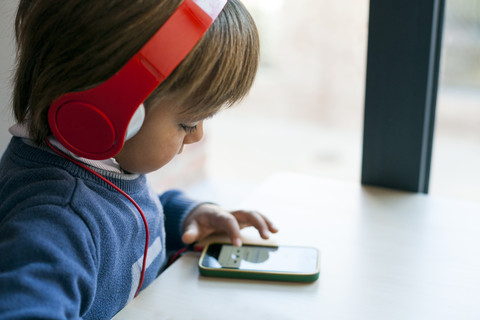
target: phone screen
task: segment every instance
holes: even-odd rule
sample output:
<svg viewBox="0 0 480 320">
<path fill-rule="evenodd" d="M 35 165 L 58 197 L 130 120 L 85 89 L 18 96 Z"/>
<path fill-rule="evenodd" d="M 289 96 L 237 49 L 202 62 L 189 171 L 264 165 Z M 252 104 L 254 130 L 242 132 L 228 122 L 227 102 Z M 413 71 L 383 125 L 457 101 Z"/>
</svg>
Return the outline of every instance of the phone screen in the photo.
<svg viewBox="0 0 480 320">
<path fill-rule="evenodd" d="M 265 272 L 283 272 L 305 274 L 311 274 L 316 272 L 318 261 L 318 249 L 307 247 L 279 246 L 275 247 L 265 246 L 245 245 L 241 247 L 236 247 L 232 245 L 222 244 L 211 244 L 205 254 L 202 265 L 209 268 L 219 268 L 234 269 Z"/>
</svg>

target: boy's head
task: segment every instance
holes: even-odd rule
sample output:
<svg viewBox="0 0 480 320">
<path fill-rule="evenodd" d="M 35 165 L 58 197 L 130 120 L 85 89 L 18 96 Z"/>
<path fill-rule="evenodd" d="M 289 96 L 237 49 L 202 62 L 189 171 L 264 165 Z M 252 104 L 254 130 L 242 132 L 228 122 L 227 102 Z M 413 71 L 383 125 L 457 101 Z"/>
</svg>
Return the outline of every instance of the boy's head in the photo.
<svg viewBox="0 0 480 320">
<path fill-rule="evenodd" d="M 60 96 L 68 92 L 84 90 L 102 83 L 118 71 L 151 37 L 164 23 L 180 4 L 182 0 L 122 0 L 100 1 L 73 0 L 69 1 L 41 0 L 20 0 L 16 23 L 16 34 L 18 46 L 18 61 L 14 92 L 14 113 L 20 123 L 28 118 L 31 136 L 39 145 L 51 133 L 48 126 L 47 115 L 51 103 Z M 150 95 L 146 102 L 148 123 L 154 127 L 148 119 L 158 108 L 167 109 L 161 112 L 171 112 L 180 122 L 177 127 L 185 131 L 185 143 L 195 142 L 201 130 L 195 132 L 190 128 L 199 121 L 214 114 L 224 105 L 230 105 L 242 98 L 248 91 L 252 83 L 257 69 L 259 52 L 258 35 L 253 21 L 243 6 L 236 0 L 231 0 L 197 45 L 170 76 Z M 124 150 L 139 140 L 134 138 L 126 143 Z M 126 152 L 122 150 L 118 157 L 122 159 Z M 138 135 L 147 129 L 142 128 Z"/>
</svg>

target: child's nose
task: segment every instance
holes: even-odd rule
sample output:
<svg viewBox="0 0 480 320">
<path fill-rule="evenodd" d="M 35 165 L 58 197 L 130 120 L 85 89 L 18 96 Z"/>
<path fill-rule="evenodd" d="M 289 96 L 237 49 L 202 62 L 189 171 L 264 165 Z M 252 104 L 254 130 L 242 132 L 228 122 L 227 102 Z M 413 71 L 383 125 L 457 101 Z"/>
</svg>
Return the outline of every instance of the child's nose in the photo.
<svg viewBox="0 0 480 320">
<path fill-rule="evenodd" d="M 197 125 L 197 129 L 196 131 L 192 133 L 187 135 L 184 140 L 184 144 L 190 144 L 198 142 L 202 139 L 203 135 L 203 121 L 200 121 Z"/>
</svg>

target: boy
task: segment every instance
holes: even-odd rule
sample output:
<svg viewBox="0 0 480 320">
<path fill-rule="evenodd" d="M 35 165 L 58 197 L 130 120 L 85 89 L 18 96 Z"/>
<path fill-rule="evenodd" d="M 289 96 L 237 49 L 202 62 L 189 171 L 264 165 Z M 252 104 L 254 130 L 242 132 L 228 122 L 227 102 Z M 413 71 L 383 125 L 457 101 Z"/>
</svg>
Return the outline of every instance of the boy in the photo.
<svg viewBox="0 0 480 320">
<path fill-rule="evenodd" d="M 228 1 L 199 41 L 138 109 L 145 112 L 144 119 L 125 142 L 114 139 L 119 151 L 108 157 L 87 157 L 62 139 L 51 116 L 53 105 L 66 94 L 96 90 L 116 77 L 154 35 L 158 33 L 185 4 L 198 11 L 198 6 L 213 9 L 223 0 L 113 0 L 107 1 L 85 0 L 20 0 L 16 18 L 17 66 L 14 87 L 13 109 L 18 123 L 9 130 L 14 135 L 0 162 L 0 319 L 14 319 L 110 319 L 132 299 L 138 291 L 149 285 L 166 266 L 166 251 L 175 251 L 218 231 L 226 231 L 235 245 L 241 245 L 239 231 L 242 227 L 255 226 L 264 239 L 277 230 L 269 220 L 257 212 L 245 211 L 228 212 L 214 205 L 192 201 L 179 191 L 171 190 L 157 197 L 143 174 L 159 169 L 182 151 L 183 145 L 198 142 L 203 135 L 203 120 L 239 100 L 248 92 L 256 72 L 259 52 L 258 37 L 253 21 L 244 7 L 236 0 Z M 145 79 L 129 77 L 131 87 L 114 88 L 117 96 L 136 94 L 134 87 Z M 97 126 L 74 118 L 62 130 L 75 130 L 85 124 L 95 131 Z M 87 146 L 105 138 L 87 131 Z M 174 28 L 174 39 L 183 41 L 182 29 Z M 201 11 L 198 17 L 208 17 Z"/>
</svg>

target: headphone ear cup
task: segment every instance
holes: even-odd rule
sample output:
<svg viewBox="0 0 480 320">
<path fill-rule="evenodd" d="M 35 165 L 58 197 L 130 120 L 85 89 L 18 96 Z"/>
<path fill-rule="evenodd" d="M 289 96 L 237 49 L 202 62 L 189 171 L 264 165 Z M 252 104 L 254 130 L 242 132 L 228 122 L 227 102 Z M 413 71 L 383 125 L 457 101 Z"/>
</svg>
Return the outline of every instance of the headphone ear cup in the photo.
<svg viewBox="0 0 480 320">
<path fill-rule="evenodd" d="M 126 134 L 125 138 L 125 142 L 131 138 L 136 134 L 137 134 L 143 124 L 145 117 L 145 108 L 143 102 L 137 109 L 131 119 L 128 125 Z"/>
<path fill-rule="evenodd" d="M 49 123 L 52 130 L 59 141 L 71 150 L 84 150 L 90 153 L 100 153 L 110 149 L 117 139 L 114 127 L 111 121 L 107 115 L 93 105 L 87 103 L 75 101 L 71 101 L 50 108 L 49 113 Z"/>
<path fill-rule="evenodd" d="M 101 153 L 110 149 L 114 144 L 119 142 L 118 139 L 122 140 L 123 137 L 116 136 L 114 127 L 110 119 L 102 112 L 97 108 L 89 104 L 80 102 L 69 102 L 60 106 L 53 111 L 54 116 L 50 118 L 50 126 L 56 134 L 57 137 L 62 139 L 63 144 L 68 144 L 71 150 L 78 150 L 87 151 L 93 153 Z M 121 144 L 125 141 L 131 138 L 140 130 L 145 118 L 145 109 L 144 104 L 140 104 L 131 118 L 127 127 L 125 137 Z"/>
</svg>

